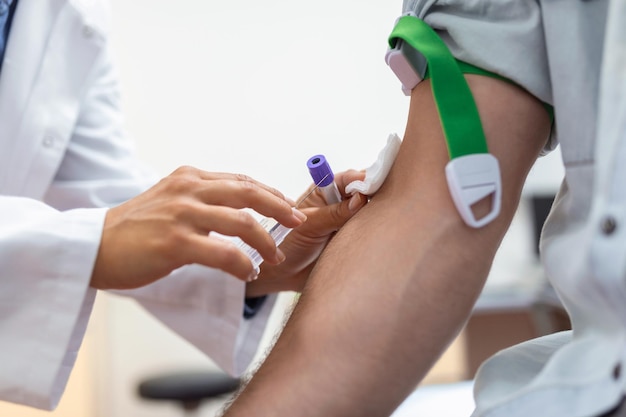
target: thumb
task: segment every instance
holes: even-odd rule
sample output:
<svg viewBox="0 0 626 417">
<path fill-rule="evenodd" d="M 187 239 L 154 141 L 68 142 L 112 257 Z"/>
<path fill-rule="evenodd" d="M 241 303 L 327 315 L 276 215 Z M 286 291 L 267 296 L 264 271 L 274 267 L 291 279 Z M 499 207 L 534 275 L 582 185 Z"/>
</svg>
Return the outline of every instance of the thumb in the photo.
<svg viewBox="0 0 626 417">
<path fill-rule="evenodd" d="M 367 198 L 364 194 L 356 193 L 348 199 L 334 205 L 328 207 L 331 211 L 331 216 L 335 230 L 340 228 L 355 214 L 367 203 Z"/>
<path fill-rule="evenodd" d="M 318 207 L 303 209 L 303 212 L 307 215 L 307 219 L 304 224 L 298 226 L 297 230 L 306 235 L 324 236 L 334 232 L 341 228 L 349 219 L 365 205 L 367 201 L 367 197 L 361 194 L 357 193 L 349 199 L 344 200 L 339 203 Z"/>
<path fill-rule="evenodd" d="M 360 210 L 368 201 L 368 197 L 360 193 L 356 193 L 347 200 L 348 204 L 347 208 L 350 214 L 350 217 Z"/>
</svg>

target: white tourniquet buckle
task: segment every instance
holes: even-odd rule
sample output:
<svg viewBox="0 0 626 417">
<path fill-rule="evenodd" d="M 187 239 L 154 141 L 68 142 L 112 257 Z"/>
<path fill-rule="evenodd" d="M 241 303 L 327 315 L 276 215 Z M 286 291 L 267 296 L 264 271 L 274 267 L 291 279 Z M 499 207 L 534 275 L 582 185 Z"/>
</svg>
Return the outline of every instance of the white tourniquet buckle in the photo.
<svg viewBox="0 0 626 417">
<path fill-rule="evenodd" d="M 406 52 L 402 50 L 407 48 L 402 41 L 399 41 L 395 48 L 388 50 L 385 56 L 385 61 L 400 81 L 402 85 L 402 90 L 405 96 L 409 96 L 414 88 L 423 80 L 423 76 L 416 71 L 409 61 Z"/>
<path fill-rule="evenodd" d="M 468 226 L 478 228 L 489 223 L 500 214 L 502 189 L 499 165 L 497 159 L 489 153 L 481 153 L 467 155 L 455 158 L 449 161 L 445 168 L 448 185 L 451 195 L 459 213 Z M 477 220 L 471 208 L 474 204 L 491 195 L 492 204 L 489 213 Z"/>
<path fill-rule="evenodd" d="M 412 91 L 424 78 L 427 67 L 427 61 L 425 57 L 406 42 L 398 40 L 394 48 L 388 49 L 385 56 L 385 63 L 389 66 L 400 81 L 402 85 L 402 90 L 405 96 L 410 96 Z M 414 12 L 406 12 L 401 16 L 410 16 L 417 17 Z M 397 24 L 400 17 L 396 21 Z"/>
<path fill-rule="evenodd" d="M 385 61 L 400 81 L 402 85 L 402 91 L 406 96 L 410 96 L 412 91 L 424 78 L 428 66 L 426 58 L 407 43 L 403 41 L 399 40 L 394 48 L 388 50 L 385 56 Z"/>
</svg>

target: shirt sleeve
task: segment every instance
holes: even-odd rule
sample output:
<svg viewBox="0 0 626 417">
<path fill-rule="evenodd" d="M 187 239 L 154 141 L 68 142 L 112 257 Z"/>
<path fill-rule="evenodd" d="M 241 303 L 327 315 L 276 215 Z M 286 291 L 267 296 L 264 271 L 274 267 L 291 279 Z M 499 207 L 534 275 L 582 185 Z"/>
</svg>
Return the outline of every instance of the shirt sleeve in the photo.
<svg viewBox="0 0 626 417">
<path fill-rule="evenodd" d="M 109 54 L 104 53 L 95 73 L 93 81 L 87 93 L 71 140 L 58 172 L 45 197 L 46 202 L 58 209 L 65 210 L 75 207 L 110 207 L 121 203 L 143 192 L 158 180 L 158 176 L 142 163 L 136 155 L 132 139 L 125 128 L 122 116 L 118 78 Z M 233 374 L 240 374 L 246 369 L 255 354 L 273 304 L 270 299 L 252 320 L 243 321 L 245 283 L 222 271 L 197 265 L 191 265 L 176 270 L 169 276 L 141 289 L 116 293 L 134 298 L 146 309 L 174 331 L 211 357 L 224 369 Z"/>
<path fill-rule="evenodd" d="M 223 370 L 233 375 L 240 376 L 249 367 L 257 351 L 276 298 L 276 295 L 270 295 L 250 319 L 244 318 L 245 283 L 222 271 L 198 265 L 189 265 L 176 270 L 167 277 L 145 287 L 133 290 L 115 291 L 116 294 L 134 298 L 144 308 L 172 330 L 215 361 Z"/>
<path fill-rule="evenodd" d="M 99 57 L 84 91 L 80 109 L 61 163 L 41 202 L 34 198 L 0 195 L 0 279 L 3 283 L 0 296 L 0 400 L 51 410 L 55 408 L 64 390 L 84 334 L 96 293 L 89 284 L 98 249 L 107 208 L 117 205 L 139 194 L 155 183 L 158 177 L 136 158 L 132 140 L 123 126 L 118 80 L 109 52 L 105 49 Z M 126 294 L 137 298 L 143 306 L 179 334 L 210 356 L 226 370 L 234 374 L 243 372 L 255 354 L 273 303 L 267 302 L 253 320 L 243 320 L 244 283 L 218 270 L 192 265 L 176 271 L 171 275 L 144 289 Z"/>
<path fill-rule="evenodd" d="M 431 26 L 440 36 L 457 60 L 465 62 L 511 81 L 535 96 L 548 108 L 553 105 L 553 96 L 541 8 L 538 1 L 498 0 L 403 0 L 403 13 L 411 12 Z M 555 149 L 558 143 L 557 132 L 553 127 L 541 154 L 546 154 Z"/>
<path fill-rule="evenodd" d="M 543 102 L 553 104 L 546 47 L 540 6 L 537 1 L 501 0 L 451 0 L 443 1 L 423 0 L 405 1 L 404 12 L 413 12 L 436 30 L 450 49 L 455 58 L 502 76 L 513 81 L 524 88 Z"/>
<path fill-rule="evenodd" d="M 0 220 L 0 266 L 2 286 L 0 293 L 0 370 L 0 399 L 50 410 L 56 407 L 76 358 L 95 297 L 95 291 L 88 287 L 94 261 L 97 254 L 105 211 L 101 209 L 58 211 L 32 199 L 0 196 L 0 212 L 4 213 Z"/>
</svg>

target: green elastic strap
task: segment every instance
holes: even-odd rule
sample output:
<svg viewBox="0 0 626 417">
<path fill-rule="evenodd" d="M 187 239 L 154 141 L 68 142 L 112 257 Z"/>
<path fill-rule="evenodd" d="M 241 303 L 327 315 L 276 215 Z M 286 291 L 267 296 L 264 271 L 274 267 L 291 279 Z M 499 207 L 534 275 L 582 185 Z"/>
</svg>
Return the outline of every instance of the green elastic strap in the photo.
<svg viewBox="0 0 626 417">
<path fill-rule="evenodd" d="M 451 159 L 467 155 L 481 153 L 489 153 L 479 114 L 471 92 L 463 74 L 457 62 L 445 44 L 432 28 L 418 18 L 411 16 L 403 16 L 399 20 L 389 38 L 389 47 L 394 48 L 399 40 L 404 41 L 424 56 L 428 64 L 428 70 L 430 75 L 432 89 Z"/>
<path fill-rule="evenodd" d="M 463 74 L 471 74 L 484 76 L 500 80 L 516 86 L 523 89 L 525 88 L 510 79 L 495 73 L 486 70 L 463 61 L 456 59 L 459 68 Z M 545 102 L 541 102 L 548 115 L 552 123 L 554 120 L 554 111 L 553 106 Z M 423 79 L 431 78 L 427 67 L 427 69 Z"/>
</svg>

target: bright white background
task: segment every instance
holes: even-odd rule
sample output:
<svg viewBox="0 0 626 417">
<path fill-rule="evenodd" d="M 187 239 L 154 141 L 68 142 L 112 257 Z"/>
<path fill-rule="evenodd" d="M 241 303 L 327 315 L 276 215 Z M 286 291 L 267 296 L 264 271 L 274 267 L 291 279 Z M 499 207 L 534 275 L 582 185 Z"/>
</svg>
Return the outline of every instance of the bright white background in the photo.
<svg viewBox="0 0 626 417">
<path fill-rule="evenodd" d="M 370 165 L 391 131 L 404 132 L 408 100 L 400 93 L 399 84 L 384 63 L 387 36 L 400 9 L 399 1 L 320 0 L 313 2 L 296 2 L 284 0 L 251 1 L 214 1 L 182 0 L 175 2 L 139 0 L 114 0 L 115 36 L 124 91 L 128 126 L 136 138 L 141 156 L 165 174 L 181 164 L 191 164 L 205 169 L 243 172 L 268 183 L 294 197 L 310 183 L 304 162 L 315 153 L 325 153 L 335 170 Z"/>
<path fill-rule="evenodd" d="M 345 0 L 319 0 L 311 3 L 280 0 L 253 1 L 163 0 L 113 0 L 114 34 L 128 127 L 136 140 L 138 154 L 164 176 L 183 163 L 207 170 L 245 173 L 275 187 L 294 199 L 310 182 L 305 163 L 310 156 L 323 152 L 335 170 L 366 167 L 373 162 L 390 132 L 403 134 L 409 100 L 401 94 L 399 84 L 384 63 L 386 39 L 401 8 L 401 1 Z M 135 398 L 137 380 L 160 370 L 183 368 L 210 368 L 213 363 L 156 323 L 132 303 L 109 297 L 101 297 L 92 327 L 96 343 L 97 416 L 153 417 L 183 415 L 172 407 L 147 404 Z M 518 234 L 504 243 L 500 270 L 512 270 L 532 258 L 527 225 L 523 220 L 514 227 Z M 552 191 L 561 176 L 560 171 L 544 161 L 539 174 L 532 176 L 531 188 Z M 504 278 L 509 281 L 519 278 L 519 272 Z"/>
</svg>

